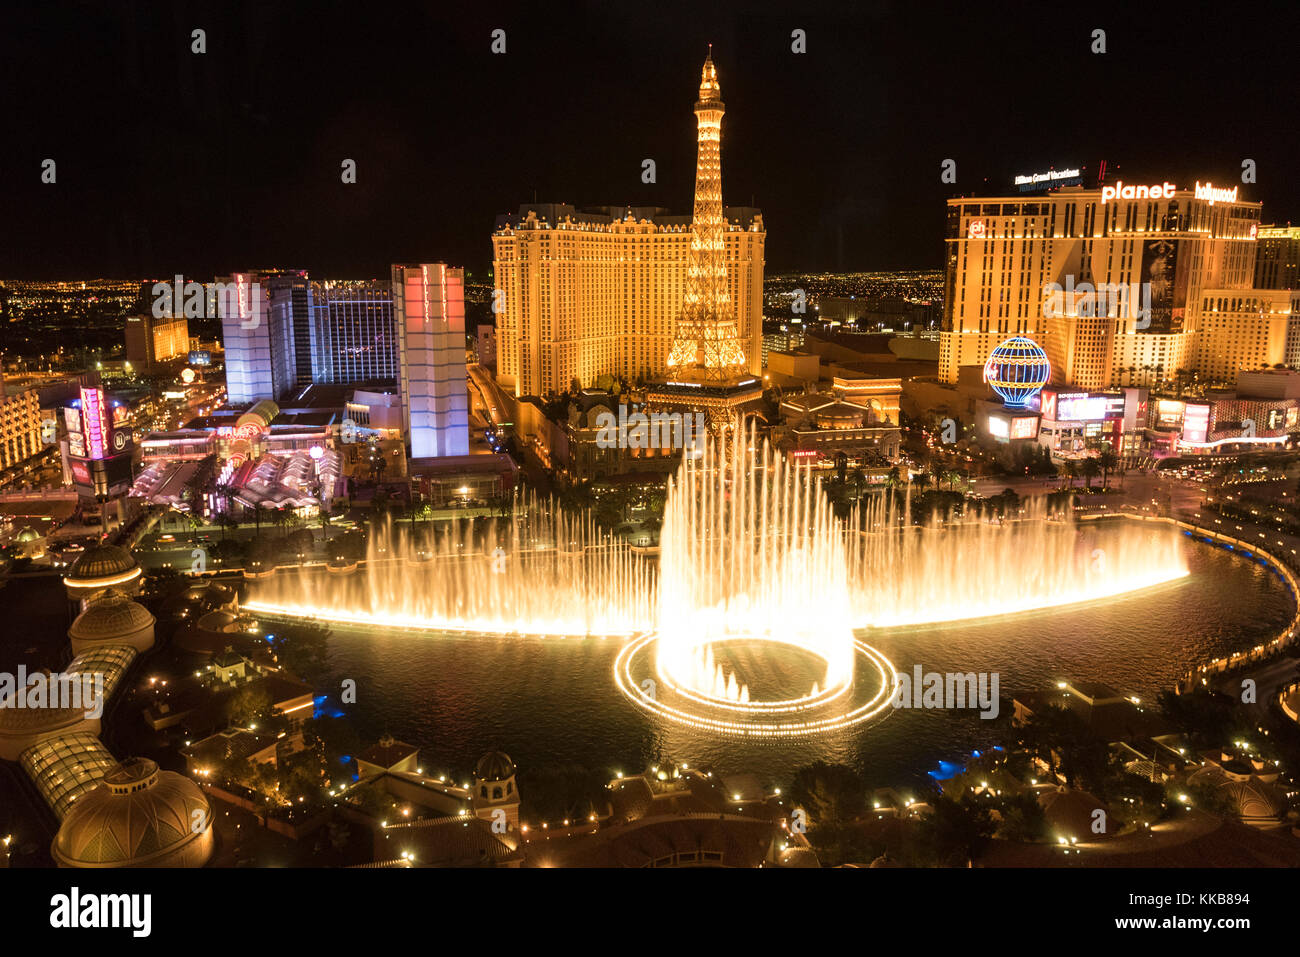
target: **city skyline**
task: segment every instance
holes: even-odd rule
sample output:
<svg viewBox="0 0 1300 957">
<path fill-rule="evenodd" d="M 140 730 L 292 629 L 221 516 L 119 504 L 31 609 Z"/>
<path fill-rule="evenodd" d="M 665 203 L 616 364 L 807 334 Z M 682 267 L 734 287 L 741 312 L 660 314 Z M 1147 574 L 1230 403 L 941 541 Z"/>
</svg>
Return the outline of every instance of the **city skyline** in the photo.
<svg viewBox="0 0 1300 957">
<path fill-rule="evenodd" d="M 51 926 L 192 932 L 205 881 L 240 867 L 242 902 L 278 901 L 285 868 L 895 868 L 894 898 L 948 900 L 940 868 L 983 890 L 951 898 L 978 920 L 999 912 L 1026 930 L 1251 928 L 1280 915 L 1241 875 L 1300 865 L 1300 244 L 1289 38 L 1280 15 L 1201 8 L 848 6 L 642 9 L 624 1 L 523 8 L 266 3 L 101 9 L 83 2 L 7 18 L 19 43 L 3 158 L 9 243 L 0 259 L 0 661 L 0 872 L 18 868 L 15 915 Z M 375 910 L 308 877 L 289 882 L 314 905 L 283 925 L 301 946 Z M 1111 870 L 1076 907 L 1056 907 L 1076 869 Z M 129 880 L 128 868 L 185 868 L 200 876 Z M 356 872 L 361 894 L 390 893 Z"/>
<path fill-rule="evenodd" d="M 1287 222 L 1300 206 L 1300 186 L 1285 174 L 1297 134 L 1282 121 L 1287 108 L 1267 91 L 1286 89 L 1284 34 L 1214 21 L 1216 71 L 1180 70 L 1177 94 L 1161 95 L 1150 65 L 1189 55 L 1206 33 L 1205 12 L 1179 5 L 1166 17 L 1099 8 L 1093 25 L 1066 14 L 1021 8 L 990 24 L 959 10 L 925 25 L 909 14 L 733 12 L 701 15 L 686 29 L 617 5 L 563 26 L 521 11 L 499 10 L 442 24 L 431 14 L 412 15 L 402 31 L 381 20 L 326 11 L 307 21 L 272 3 L 248 17 L 202 10 L 161 21 L 128 13 L 83 12 L 101 28 L 69 38 L 47 28 L 41 11 L 17 14 L 33 41 L 20 52 L 12 108 L 16 146 L 4 158 L 13 227 L 26 241 L 6 256 L 5 275 L 33 279 L 128 275 L 220 275 L 253 263 L 300 267 L 322 276 L 382 278 L 389 263 L 429 257 L 466 266 L 471 281 L 486 274 L 494 218 L 531 199 L 586 207 L 625 202 L 689 212 L 694 168 L 690 78 L 710 41 L 731 99 L 746 106 L 723 121 L 729 200 L 763 208 L 769 231 L 767 272 L 925 268 L 942 263 L 942 199 L 1011 192 L 1014 177 L 1071 165 L 1092 179 L 1105 159 L 1108 179 L 1237 182 L 1244 158 L 1256 161 L 1257 182 L 1243 185 L 1243 198 L 1264 203 L 1264 222 Z M 347 31 L 351 69 L 338 69 L 330 57 L 280 57 L 285 44 L 320 50 Z M 86 69 L 51 80 L 37 65 L 69 54 L 69 42 Z M 1216 78 L 1234 70 L 1250 75 L 1252 92 L 1226 100 Z M 190 53 L 192 27 L 205 29 L 206 53 Z M 1091 53 L 1093 28 L 1107 30 L 1107 53 Z M 43 159 L 56 159 L 56 183 L 41 183 Z M 357 161 L 355 184 L 340 182 L 345 158 Z M 940 180 L 943 160 L 956 160 L 956 183 Z M 643 160 L 655 159 L 655 183 L 642 182 Z M 505 30 L 505 53 L 491 52 L 495 29 Z M 805 53 L 793 53 L 795 30 L 804 30 Z"/>
</svg>

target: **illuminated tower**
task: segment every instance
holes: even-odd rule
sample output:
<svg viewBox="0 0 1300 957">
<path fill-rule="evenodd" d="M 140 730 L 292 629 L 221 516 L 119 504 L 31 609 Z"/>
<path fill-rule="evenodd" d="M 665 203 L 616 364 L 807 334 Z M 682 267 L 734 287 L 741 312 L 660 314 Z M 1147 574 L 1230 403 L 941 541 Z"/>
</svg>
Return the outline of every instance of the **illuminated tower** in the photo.
<svg viewBox="0 0 1300 957">
<path fill-rule="evenodd" d="M 711 50 L 703 65 L 699 96 L 694 108 L 698 127 L 697 168 L 692 225 L 693 235 L 689 251 L 683 301 L 667 363 L 672 377 L 718 382 L 738 377 L 748 371 L 728 288 L 725 257 L 726 226 L 722 206 L 720 131 L 724 109 Z"/>
<path fill-rule="evenodd" d="M 667 381 L 656 382 L 646 389 L 646 402 L 653 411 L 704 413 L 709 432 L 738 434 L 747 415 L 754 411 L 763 391 L 760 378 L 750 371 L 727 277 L 726 252 L 728 224 L 722 207 L 720 133 L 724 107 L 710 49 L 703 66 L 699 97 L 694 109 L 698 125 L 698 156 L 691 240 L 687 260 L 683 298 L 667 360 Z M 757 368 L 759 336 L 751 336 L 751 355 Z M 751 330 L 761 330 L 761 312 Z"/>
</svg>

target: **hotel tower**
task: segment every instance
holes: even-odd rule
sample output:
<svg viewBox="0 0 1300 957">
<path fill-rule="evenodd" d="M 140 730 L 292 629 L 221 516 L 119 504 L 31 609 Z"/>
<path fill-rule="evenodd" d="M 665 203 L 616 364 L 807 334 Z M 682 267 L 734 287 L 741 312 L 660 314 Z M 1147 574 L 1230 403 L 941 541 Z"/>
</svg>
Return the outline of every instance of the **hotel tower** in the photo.
<svg viewBox="0 0 1300 957">
<path fill-rule="evenodd" d="M 1052 363 L 1052 382 L 1087 390 L 1153 384 L 1191 373 L 1229 382 L 1237 371 L 1285 361 L 1288 318 L 1292 311 L 1291 294 L 1252 289 L 1262 204 L 1239 199 L 1239 189 L 1198 182 L 1191 189 L 1169 182 L 1126 184 L 1121 181 L 1092 188 L 1068 187 L 1047 194 L 950 199 L 947 205 L 945 313 L 940 340 L 940 378 L 956 384 L 961 366 L 982 366 L 996 345 L 1010 336 L 1025 335 L 1041 343 Z"/>
<path fill-rule="evenodd" d="M 605 375 L 643 381 L 699 374 L 713 381 L 760 372 L 762 297 L 765 234 L 761 212 L 752 208 L 723 208 L 721 196 L 720 134 L 723 105 L 712 56 L 705 61 L 696 107 L 699 149 L 693 216 L 672 216 L 656 207 L 604 207 L 585 211 L 566 204 L 534 204 L 521 207 L 517 215 L 499 217 L 493 237 L 497 317 L 498 381 L 518 395 L 539 395 L 568 390 L 575 379 L 586 388 Z"/>
</svg>

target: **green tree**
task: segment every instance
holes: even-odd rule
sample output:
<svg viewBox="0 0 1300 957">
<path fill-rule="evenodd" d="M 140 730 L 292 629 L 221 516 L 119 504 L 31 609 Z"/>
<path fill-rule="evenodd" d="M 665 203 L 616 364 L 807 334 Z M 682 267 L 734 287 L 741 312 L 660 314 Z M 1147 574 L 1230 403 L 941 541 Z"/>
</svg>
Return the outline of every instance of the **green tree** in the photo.
<svg viewBox="0 0 1300 957">
<path fill-rule="evenodd" d="M 917 829 L 917 846 L 923 861 L 933 866 L 954 867 L 966 866 L 995 830 L 989 808 L 979 804 L 967 794 L 959 802 L 943 796 L 933 800 L 933 813 L 923 819 Z"/>
<path fill-rule="evenodd" d="M 1032 792 L 1028 792 L 1005 799 L 1000 809 L 1002 820 L 995 835 L 1002 839 L 1024 843 L 1037 843 L 1047 839 L 1048 825 L 1045 813 Z"/>
<path fill-rule="evenodd" d="M 860 776 L 850 767 L 818 761 L 796 770 L 788 793 L 793 807 L 802 808 L 807 812 L 811 826 L 815 828 L 824 825 L 844 825 L 857 820 L 866 808 L 866 788 Z"/>
</svg>

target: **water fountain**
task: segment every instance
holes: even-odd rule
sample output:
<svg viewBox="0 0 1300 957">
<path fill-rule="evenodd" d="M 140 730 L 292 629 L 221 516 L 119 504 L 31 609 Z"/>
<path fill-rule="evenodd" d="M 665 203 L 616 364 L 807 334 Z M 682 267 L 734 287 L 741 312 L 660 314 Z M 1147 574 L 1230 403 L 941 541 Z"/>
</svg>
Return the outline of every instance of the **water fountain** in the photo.
<svg viewBox="0 0 1300 957">
<path fill-rule="evenodd" d="M 653 627 L 656 569 L 619 540 L 600 530 L 589 516 L 576 516 L 532 495 L 520 496 L 509 518 L 453 521 L 416 527 L 389 520 L 370 536 L 364 561 L 354 575 L 343 577 L 327 574 L 322 568 L 298 570 L 279 575 L 260 589 L 246 607 L 257 611 L 386 627 L 497 634 L 627 636 Z"/>
<path fill-rule="evenodd" d="M 860 637 L 872 629 L 1000 615 L 1102 598 L 1170 581 L 1188 573 L 1178 536 L 1134 524 L 1109 530 L 1104 537 L 1079 529 L 1069 516 L 1050 516 L 1042 499 L 1031 499 L 1017 517 L 969 516 L 958 522 L 912 523 L 910 495 L 877 495 L 843 521 L 837 518 L 816 474 L 749 435 L 711 442 L 685 459 L 669 485 L 657 565 L 593 523 L 528 495 L 519 498 L 509 518 L 452 522 L 416 528 L 389 523 L 370 536 L 365 562 L 351 578 L 306 569 L 277 577 L 259 589 L 247 606 L 258 611 L 392 628 L 516 635 L 617 636 L 627 638 L 614 666 L 616 685 L 638 706 L 663 718 L 719 732 L 762 736 L 805 735 L 868 720 L 887 709 L 896 676 L 889 661 Z M 740 661 L 766 658 L 782 687 L 758 693 Z M 797 672 L 809 678 L 779 680 Z"/>
</svg>

